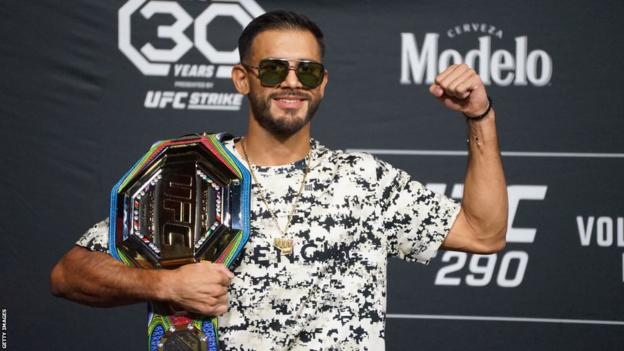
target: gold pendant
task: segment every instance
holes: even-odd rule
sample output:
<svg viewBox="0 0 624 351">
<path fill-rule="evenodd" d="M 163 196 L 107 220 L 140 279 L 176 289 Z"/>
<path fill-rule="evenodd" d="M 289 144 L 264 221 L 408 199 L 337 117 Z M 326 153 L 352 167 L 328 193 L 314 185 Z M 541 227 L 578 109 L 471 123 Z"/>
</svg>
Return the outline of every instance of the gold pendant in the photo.
<svg viewBox="0 0 624 351">
<path fill-rule="evenodd" d="M 274 246 L 284 255 L 290 255 L 292 254 L 294 250 L 294 246 L 293 241 L 292 239 L 280 238 L 275 238 L 274 241 Z"/>
</svg>

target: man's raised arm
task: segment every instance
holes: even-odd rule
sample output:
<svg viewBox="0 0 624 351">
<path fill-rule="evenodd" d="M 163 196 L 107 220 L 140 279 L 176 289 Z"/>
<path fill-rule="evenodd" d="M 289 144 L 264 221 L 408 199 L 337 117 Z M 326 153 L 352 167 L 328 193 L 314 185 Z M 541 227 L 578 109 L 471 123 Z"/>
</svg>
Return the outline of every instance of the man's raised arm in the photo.
<svg viewBox="0 0 624 351">
<path fill-rule="evenodd" d="M 503 249 L 506 241 L 505 236 L 507 227 L 508 205 L 506 184 L 495 125 L 495 113 L 481 80 L 475 71 L 465 64 L 451 66 L 439 75 L 430 88 L 430 92 L 448 108 L 462 113 L 467 117 L 469 154 L 461 210 L 447 237 L 441 247 L 445 249 L 479 253 L 492 253 Z"/>
</svg>

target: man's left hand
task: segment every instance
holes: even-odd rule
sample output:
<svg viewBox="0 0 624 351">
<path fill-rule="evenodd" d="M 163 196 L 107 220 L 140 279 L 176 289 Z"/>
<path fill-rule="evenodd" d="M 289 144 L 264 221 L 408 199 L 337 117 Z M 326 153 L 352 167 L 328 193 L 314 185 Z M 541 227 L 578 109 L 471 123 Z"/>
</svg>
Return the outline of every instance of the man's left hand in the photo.
<svg viewBox="0 0 624 351">
<path fill-rule="evenodd" d="M 469 117 L 475 117 L 484 113 L 488 107 L 489 103 L 484 85 L 479 76 L 474 70 L 465 64 L 456 64 L 450 66 L 436 77 L 434 82 L 429 89 L 430 93 L 440 100 L 446 107 L 454 111 L 462 112 Z"/>
</svg>

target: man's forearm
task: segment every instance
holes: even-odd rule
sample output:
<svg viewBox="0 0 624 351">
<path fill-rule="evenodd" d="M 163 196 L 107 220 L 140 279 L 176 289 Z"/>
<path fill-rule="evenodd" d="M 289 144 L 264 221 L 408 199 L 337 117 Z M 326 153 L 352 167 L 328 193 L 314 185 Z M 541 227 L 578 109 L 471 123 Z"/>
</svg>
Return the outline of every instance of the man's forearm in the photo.
<svg viewBox="0 0 624 351">
<path fill-rule="evenodd" d="M 126 266 L 104 253 L 93 252 L 75 245 L 60 261 L 51 272 L 51 291 L 55 295 L 92 306 L 109 307 L 145 301 L 156 301 L 168 303 L 183 310 L 209 316 L 221 315 L 228 310 L 227 294 L 229 285 L 234 276 L 225 265 L 205 261 L 184 265 L 175 269 L 143 269 Z"/>
<path fill-rule="evenodd" d="M 105 253 L 91 252 L 86 249 L 76 246 L 69 251 L 54 268 L 51 275 L 51 288 L 54 295 L 64 297 L 68 299 L 89 305 L 102 307 L 129 304 L 149 300 L 163 300 L 162 278 L 166 271 L 150 269 L 141 269 L 126 266 Z"/>
<path fill-rule="evenodd" d="M 504 238 L 507 226 L 507 214 L 508 208 L 507 191 L 495 123 L 495 113 L 492 109 L 487 116 L 479 120 L 468 120 L 468 141 L 469 153 L 467 170 L 465 180 L 462 208 L 469 224 L 484 242 L 490 242 L 495 245 L 500 243 L 504 244 Z"/>
</svg>

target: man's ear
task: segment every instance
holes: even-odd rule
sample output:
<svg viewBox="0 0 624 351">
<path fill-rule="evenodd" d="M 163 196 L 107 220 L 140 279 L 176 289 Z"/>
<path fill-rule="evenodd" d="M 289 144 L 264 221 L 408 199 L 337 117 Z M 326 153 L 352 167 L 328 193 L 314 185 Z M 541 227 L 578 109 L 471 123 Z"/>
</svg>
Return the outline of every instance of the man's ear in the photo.
<svg viewBox="0 0 624 351">
<path fill-rule="evenodd" d="M 240 94 L 245 95 L 249 94 L 249 80 L 248 73 L 244 67 L 239 64 L 233 65 L 231 76 L 234 85 L 236 89 Z"/>
<path fill-rule="evenodd" d="M 328 83 L 329 78 L 329 74 L 327 70 L 325 70 L 325 71 L 322 83 L 321 84 L 319 87 L 320 89 L 320 94 L 322 98 L 324 95 L 325 88 Z"/>
</svg>

